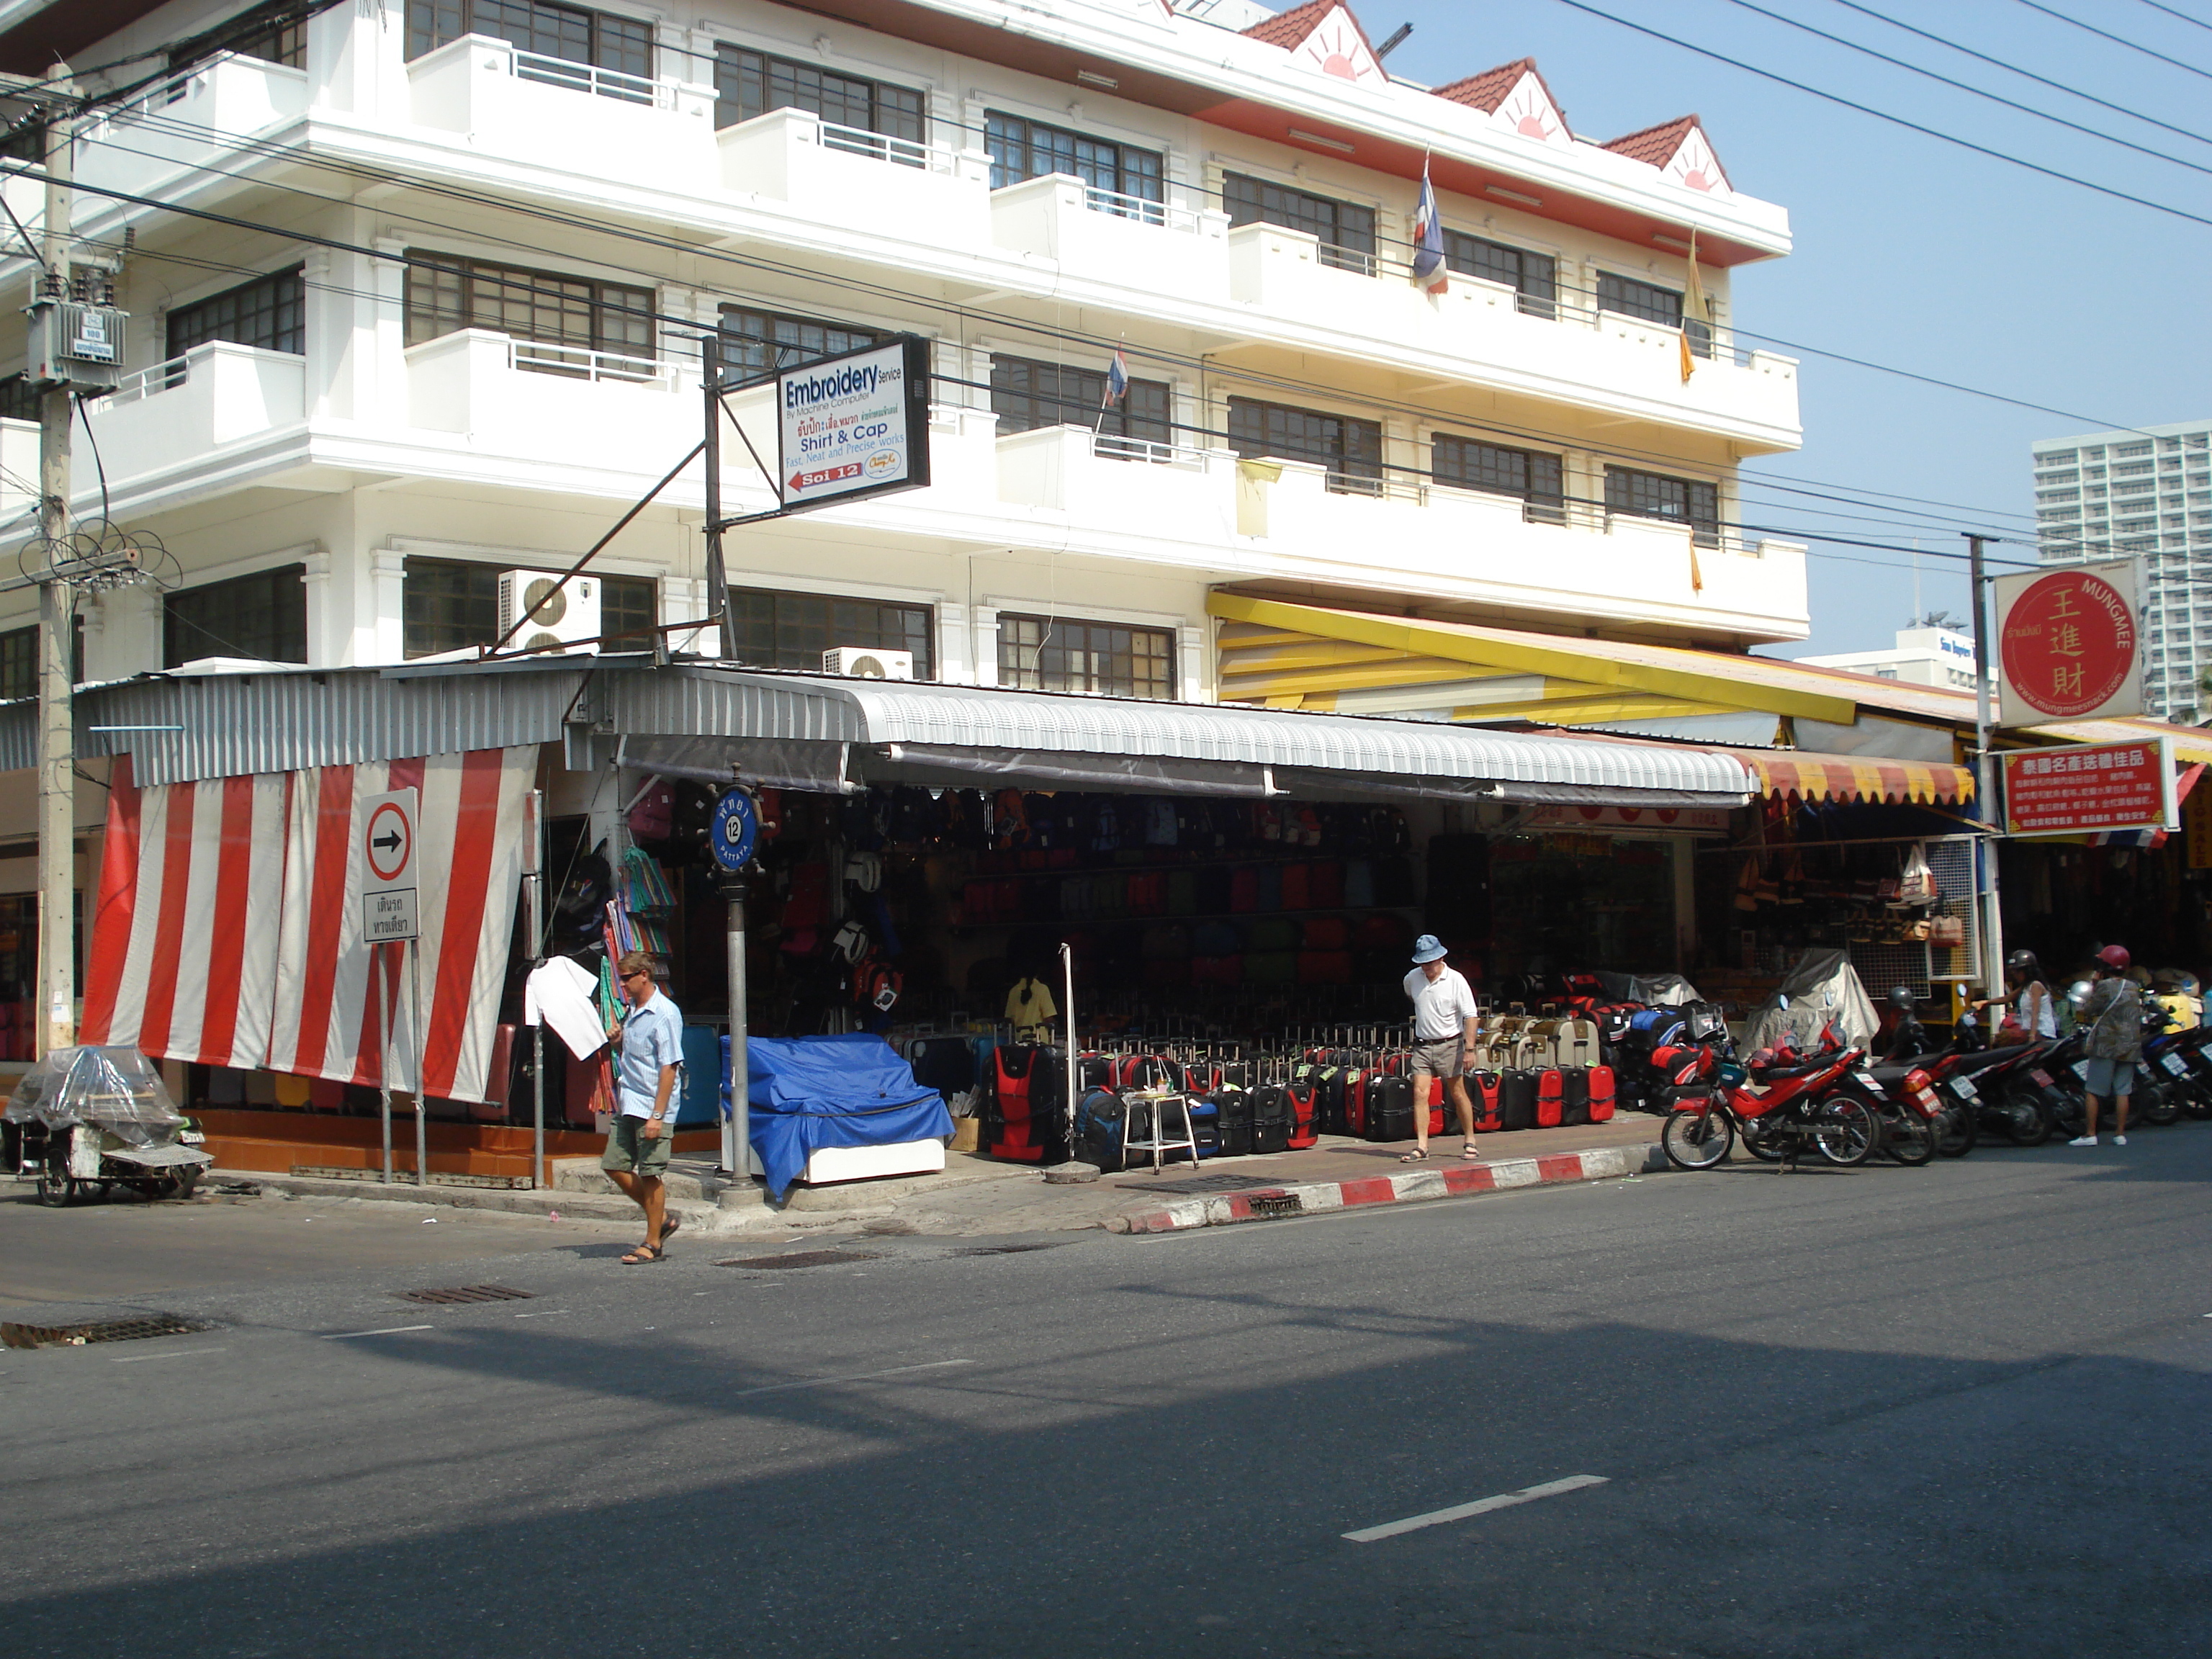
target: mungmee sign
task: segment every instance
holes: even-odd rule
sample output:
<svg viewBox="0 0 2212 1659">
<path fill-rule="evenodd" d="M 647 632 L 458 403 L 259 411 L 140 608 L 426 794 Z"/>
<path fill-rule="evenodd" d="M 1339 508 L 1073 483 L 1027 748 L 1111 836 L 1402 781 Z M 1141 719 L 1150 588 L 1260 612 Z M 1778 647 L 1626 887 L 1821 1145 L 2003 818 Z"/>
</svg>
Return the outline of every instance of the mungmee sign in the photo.
<svg viewBox="0 0 2212 1659">
<path fill-rule="evenodd" d="M 786 510 L 818 505 L 884 491 L 925 487 L 929 482 L 927 343 L 908 334 L 885 343 L 783 371 L 775 380 L 779 428 L 778 494 Z"/>
</svg>

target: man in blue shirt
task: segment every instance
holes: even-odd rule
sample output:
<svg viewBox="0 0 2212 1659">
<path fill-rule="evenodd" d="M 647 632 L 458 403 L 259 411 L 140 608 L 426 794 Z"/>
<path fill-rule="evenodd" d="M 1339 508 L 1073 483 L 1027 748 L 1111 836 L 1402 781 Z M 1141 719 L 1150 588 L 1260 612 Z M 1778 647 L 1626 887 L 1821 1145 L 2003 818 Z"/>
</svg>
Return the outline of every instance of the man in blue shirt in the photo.
<svg viewBox="0 0 2212 1659">
<path fill-rule="evenodd" d="M 678 1084 L 683 1068 L 681 1012 L 657 989 L 654 961 L 642 952 L 630 951 L 621 957 L 617 967 L 622 991 L 630 1006 L 617 1035 L 617 1114 L 602 1159 L 602 1167 L 617 1186 L 645 1211 L 647 1240 L 621 1259 L 625 1266 L 664 1261 L 665 1243 L 681 1223 L 665 1212 L 664 1174 L 671 1157 Z"/>
</svg>

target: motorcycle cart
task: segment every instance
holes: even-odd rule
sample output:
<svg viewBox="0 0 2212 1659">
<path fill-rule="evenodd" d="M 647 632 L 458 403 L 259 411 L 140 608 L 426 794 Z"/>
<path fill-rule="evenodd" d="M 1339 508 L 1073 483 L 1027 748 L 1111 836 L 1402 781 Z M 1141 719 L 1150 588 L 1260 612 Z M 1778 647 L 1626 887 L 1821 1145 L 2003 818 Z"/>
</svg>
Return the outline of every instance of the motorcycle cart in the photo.
<svg viewBox="0 0 2212 1659">
<path fill-rule="evenodd" d="M 135 1049 L 120 1047 L 78 1047 L 54 1050 L 22 1078 L 0 1119 L 5 1152 L 17 1180 L 35 1179 L 40 1202 L 59 1208 L 87 1194 L 102 1196 L 118 1185 L 152 1198 L 187 1196 L 213 1158 L 203 1149 L 200 1132 L 173 1105 L 154 1065 Z"/>
</svg>

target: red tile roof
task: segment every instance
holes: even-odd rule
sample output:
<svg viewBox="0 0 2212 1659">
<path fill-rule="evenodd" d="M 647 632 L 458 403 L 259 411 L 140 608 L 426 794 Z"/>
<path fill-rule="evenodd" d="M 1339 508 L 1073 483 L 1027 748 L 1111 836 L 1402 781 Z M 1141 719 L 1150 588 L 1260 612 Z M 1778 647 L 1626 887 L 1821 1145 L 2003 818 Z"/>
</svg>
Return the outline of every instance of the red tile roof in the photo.
<svg viewBox="0 0 2212 1659">
<path fill-rule="evenodd" d="M 1287 50 L 1295 49 L 1335 10 L 1341 9 L 1371 55 L 1374 49 L 1357 16 L 1339 0 L 1310 0 L 1305 3 L 1262 21 L 1241 32 L 1245 35 Z"/>
<path fill-rule="evenodd" d="M 1662 167 L 1672 159 L 1690 130 L 1701 128 L 1700 118 L 1694 113 L 1623 136 L 1603 145 L 1603 149 L 1656 167 Z"/>
<path fill-rule="evenodd" d="M 1493 114 L 1524 73 L 1535 70 L 1535 59 L 1526 57 L 1433 89 L 1435 94 L 1480 110 Z"/>
</svg>

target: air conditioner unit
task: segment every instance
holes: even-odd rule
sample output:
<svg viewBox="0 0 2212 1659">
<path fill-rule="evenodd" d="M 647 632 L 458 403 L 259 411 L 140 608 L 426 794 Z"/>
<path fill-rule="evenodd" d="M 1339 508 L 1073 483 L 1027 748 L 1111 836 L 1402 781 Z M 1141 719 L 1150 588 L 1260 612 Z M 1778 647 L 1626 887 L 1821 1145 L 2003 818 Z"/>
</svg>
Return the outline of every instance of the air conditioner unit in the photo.
<svg viewBox="0 0 2212 1659">
<path fill-rule="evenodd" d="M 910 681 L 914 678 L 914 654 L 909 651 L 844 646 L 824 652 L 823 671 L 829 674 L 866 678 Z"/>
<path fill-rule="evenodd" d="M 527 617 L 505 648 L 526 649 L 562 647 L 597 651 L 596 641 L 603 631 L 600 585 L 596 576 L 579 575 L 561 586 L 560 574 L 528 570 L 501 571 L 498 580 L 498 629 L 503 636 L 514 628 L 518 617 Z"/>
</svg>

